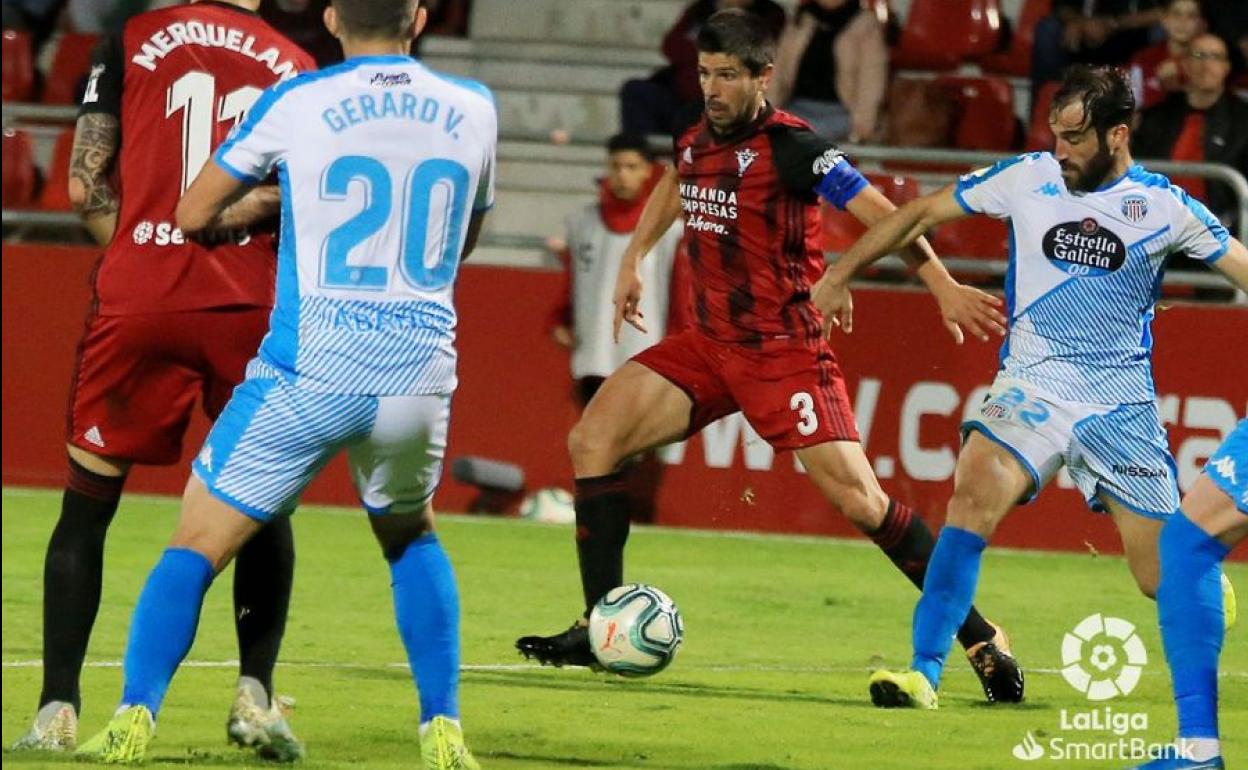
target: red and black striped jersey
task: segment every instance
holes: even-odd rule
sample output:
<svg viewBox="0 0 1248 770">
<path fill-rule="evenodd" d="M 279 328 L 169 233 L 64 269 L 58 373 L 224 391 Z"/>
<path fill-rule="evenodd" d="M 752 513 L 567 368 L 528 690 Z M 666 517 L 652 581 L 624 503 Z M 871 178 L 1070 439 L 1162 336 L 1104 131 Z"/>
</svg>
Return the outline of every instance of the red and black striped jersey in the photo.
<svg viewBox="0 0 1248 770">
<path fill-rule="evenodd" d="M 809 340 L 820 336 L 821 317 L 810 300 L 811 287 L 825 269 L 821 243 L 820 194 L 841 208 L 867 185 L 865 180 L 833 144 L 817 136 L 802 119 L 766 105 L 755 120 L 729 135 L 717 135 L 703 116 L 676 136 L 675 155 L 694 293 L 694 316 L 701 330 L 714 339 L 757 346 L 770 339 Z"/>
<path fill-rule="evenodd" d="M 145 12 L 129 19 L 120 34 L 106 41 L 96 53 L 79 114 L 104 113 L 119 117 L 121 143 L 117 158 L 120 204 L 117 227 L 95 277 L 100 312 L 107 315 L 175 311 L 232 306 L 268 306 L 273 302 L 275 251 L 272 227 L 223 233 L 212 243 L 187 239 L 173 222 L 177 201 L 211 155 L 266 88 L 316 67 L 313 59 L 252 12 L 231 4 L 206 1 Z"/>
</svg>

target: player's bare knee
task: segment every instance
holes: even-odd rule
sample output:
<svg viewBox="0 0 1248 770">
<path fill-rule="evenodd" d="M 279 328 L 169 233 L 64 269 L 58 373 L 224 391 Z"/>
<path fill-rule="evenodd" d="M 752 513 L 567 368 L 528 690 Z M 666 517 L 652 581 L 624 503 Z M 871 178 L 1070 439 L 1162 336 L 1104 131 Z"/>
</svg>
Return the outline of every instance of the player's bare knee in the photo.
<svg viewBox="0 0 1248 770">
<path fill-rule="evenodd" d="M 387 561 L 393 561 L 401 557 L 411 543 L 433 531 L 433 515 L 431 507 L 427 504 L 423 510 L 407 513 L 391 513 L 370 516 L 370 525 Z"/>
<path fill-rule="evenodd" d="M 960 485 L 949 500 L 947 508 L 946 524 L 970 531 L 985 537 L 991 535 L 998 523 L 1001 514 L 995 500 L 980 487 L 976 485 Z"/>
<path fill-rule="evenodd" d="M 575 470 L 578 476 L 591 475 L 599 475 L 610 473 L 623 458 L 619 456 L 618 443 L 609 421 L 597 419 L 587 414 L 580 419 L 570 432 L 568 438 L 568 449 Z"/>
</svg>

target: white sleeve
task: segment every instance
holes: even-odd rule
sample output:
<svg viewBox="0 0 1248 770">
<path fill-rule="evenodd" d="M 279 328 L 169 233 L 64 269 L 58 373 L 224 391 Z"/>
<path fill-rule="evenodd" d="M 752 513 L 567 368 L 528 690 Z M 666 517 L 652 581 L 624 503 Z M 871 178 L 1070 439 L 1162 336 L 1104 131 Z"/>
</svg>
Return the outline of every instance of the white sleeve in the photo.
<svg viewBox="0 0 1248 770">
<path fill-rule="evenodd" d="M 1022 189 L 1034 166 L 1035 155 L 1027 154 L 1001 160 L 995 164 L 959 177 L 954 193 L 956 200 L 968 214 L 983 214 L 999 219 L 1009 218 L 1013 215 L 1012 206 L 1017 197 L 1016 193 Z"/>
<path fill-rule="evenodd" d="M 284 157 L 296 130 L 286 125 L 289 99 L 282 98 L 292 80 L 270 87 L 261 95 L 244 120 L 233 129 L 230 135 L 214 154 L 214 161 L 223 169 L 241 181 L 254 184 L 267 178 L 275 165 Z"/>
<path fill-rule="evenodd" d="M 495 196 L 495 174 L 497 163 L 497 113 L 495 107 L 491 103 L 486 138 L 488 144 L 485 154 L 485 160 L 481 173 L 473 205 L 473 212 L 477 213 L 486 211 L 493 207 Z"/>
<path fill-rule="evenodd" d="M 1188 257 L 1210 263 L 1215 261 L 1228 251 L 1230 234 L 1217 218 L 1212 215 L 1203 203 L 1187 194 L 1182 188 L 1172 185 L 1169 189 L 1177 202 L 1175 218 L 1173 224 L 1176 230 L 1173 245 L 1176 250 L 1182 250 Z"/>
</svg>

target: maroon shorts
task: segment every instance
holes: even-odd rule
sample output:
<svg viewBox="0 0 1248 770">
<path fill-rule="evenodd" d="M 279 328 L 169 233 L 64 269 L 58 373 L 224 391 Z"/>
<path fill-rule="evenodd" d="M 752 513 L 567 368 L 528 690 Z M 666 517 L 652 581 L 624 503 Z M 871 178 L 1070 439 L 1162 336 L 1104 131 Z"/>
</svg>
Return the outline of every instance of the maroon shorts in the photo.
<svg viewBox="0 0 1248 770">
<path fill-rule="evenodd" d="M 198 394 L 206 414 L 214 420 L 228 400 L 235 386 L 243 379 L 246 363 L 253 357 L 268 326 L 269 308 L 246 307 L 165 313 L 90 317 L 79 347 L 74 380 L 71 386 L 67 443 L 98 455 L 142 464 L 167 465 L 179 461 L 182 442 Z"/>
<path fill-rule="evenodd" d="M 857 429 L 841 371 L 827 341 L 769 341 L 763 349 L 751 349 L 740 344 L 715 341 L 695 329 L 687 329 L 636 355 L 633 360 L 652 370 L 683 389 L 693 402 L 688 435 L 695 434 L 709 423 L 740 410 L 757 433 L 776 449 L 799 449 L 830 441 L 859 441 Z"/>
</svg>

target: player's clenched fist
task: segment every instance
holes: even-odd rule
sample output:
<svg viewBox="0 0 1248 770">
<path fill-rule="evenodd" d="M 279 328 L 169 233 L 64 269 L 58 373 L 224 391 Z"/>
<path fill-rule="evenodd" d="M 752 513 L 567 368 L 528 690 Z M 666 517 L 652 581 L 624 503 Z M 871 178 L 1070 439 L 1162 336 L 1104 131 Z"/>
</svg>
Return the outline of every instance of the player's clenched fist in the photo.
<svg viewBox="0 0 1248 770">
<path fill-rule="evenodd" d="M 626 321 L 641 332 L 647 332 L 642 320 L 644 315 L 639 308 L 643 285 L 637 262 L 626 257 L 622 263 L 617 279 L 613 300 L 615 311 L 614 315 L 613 334 L 614 341 L 618 343 L 622 322 Z"/>
</svg>

